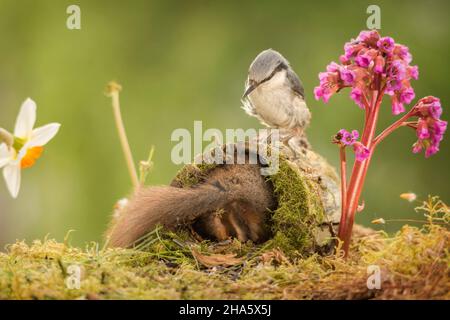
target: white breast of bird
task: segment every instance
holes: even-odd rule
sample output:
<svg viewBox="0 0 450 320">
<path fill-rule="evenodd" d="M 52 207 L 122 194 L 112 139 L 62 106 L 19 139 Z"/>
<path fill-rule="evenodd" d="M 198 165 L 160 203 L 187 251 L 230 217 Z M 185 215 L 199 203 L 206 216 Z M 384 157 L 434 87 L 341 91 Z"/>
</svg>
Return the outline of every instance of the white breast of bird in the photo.
<svg viewBox="0 0 450 320">
<path fill-rule="evenodd" d="M 279 71 L 269 80 L 261 84 L 248 96 L 253 108 L 253 111 L 260 120 L 264 124 L 272 128 L 285 129 L 292 129 L 301 126 L 305 119 L 309 122 L 309 111 L 300 95 L 294 92 L 287 83 L 286 70 Z"/>
</svg>

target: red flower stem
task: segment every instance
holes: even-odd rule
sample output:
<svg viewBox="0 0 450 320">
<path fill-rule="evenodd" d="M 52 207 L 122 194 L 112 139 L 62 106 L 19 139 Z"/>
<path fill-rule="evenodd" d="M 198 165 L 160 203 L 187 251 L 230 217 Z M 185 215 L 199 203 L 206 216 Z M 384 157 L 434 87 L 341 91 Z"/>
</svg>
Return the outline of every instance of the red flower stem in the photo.
<svg viewBox="0 0 450 320">
<path fill-rule="evenodd" d="M 346 163 L 346 159 L 345 146 L 341 144 L 340 149 L 340 163 L 341 185 L 341 213 L 340 226 L 344 226 L 345 224 L 347 211 L 346 207 L 347 201 L 347 194 Z"/>
<path fill-rule="evenodd" d="M 346 211 L 344 215 L 344 224 L 340 226 L 338 236 L 343 243 L 343 249 L 347 258 L 355 215 L 367 171 L 373 153 L 371 151 L 369 158 L 361 162 L 356 160 L 353 168 L 350 182 L 347 193 L 347 203 L 345 207 Z M 371 105 L 363 133 L 361 143 L 371 150 L 376 128 L 380 106 L 384 92 L 384 88 L 379 91 L 376 90 L 372 92 L 372 101 Z"/>
<path fill-rule="evenodd" d="M 411 123 L 406 122 L 411 116 L 411 111 L 406 114 L 388 127 L 373 140 L 373 148 L 386 138 L 390 134 L 401 126 L 410 125 Z"/>
<path fill-rule="evenodd" d="M 365 162 L 363 177 L 360 188 L 358 192 L 357 198 L 359 199 L 364 184 L 365 178 L 367 174 L 368 168 L 376 147 L 376 146 L 390 134 L 394 131 L 400 127 L 409 124 L 405 121 L 408 120 L 411 116 L 411 112 L 414 110 L 412 110 L 406 114 L 401 118 L 397 120 L 397 121 L 387 128 L 373 140 L 371 145 L 370 148 L 370 156 Z"/>
<path fill-rule="evenodd" d="M 356 160 L 354 166 L 350 183 L 347 194 L 347 201 L 345 219 L 344 226 L 342 230 L 339 234 L 339 238 L 344 242 L 343 247 L 346 257 L 348 254 L 353 225 L 356 211 L 358 204 L 359 199 L 367 170 L 367 165 L 370 161 L 372 154 L 370 154 L 369 158 L 361 162 Z M 371 120 L 368 124 L 367 131 L 368 132 L 365 136 L 365 139 L 361 141 L 365 146 L 373 138 L 376 121 Z M 372 115 L 370 118 L 373 119 L 377 119 Z"/>
<path fill-rule="evenodd" d="M 360 195 L 361 194 L 365 179 L 368 168 L 373 155 L 374 148 L 373 146 L 373 138 L 375 134 L 378 117 L 381 101 L 380 96 L 382 97 L 383 93 L 382 92 L 375 102 L 375 106 L 372 113 L 371 112 L 372 117 L 370 119 L 369 128 L 367 131 L 367 142 L 362 143 L 371 151 L 369 158 L 362 162 L 362 174 L 361 179 L 357 185 L 356 194 L 356 202 L 352 203 L 351 212 L 355 212 L 358 206 Z M 350 223 L 353 224 L 353 221 Z"/>
<path fill-rule="evenodd" d="M 346 243 L 345 239 L 347 238 L 349 222 L 349 216 L 350 212 L 348 210 L 348 197 L 354 187 L 356 174 L 360 171 L 361 162 L 355 161 L 352 171 L 350 179 L 350 183 L 344 195 L 342 187 L 341 189 L 341 198 L 346 201 L 342 203 L 340 225 L 339 224 L 338 237 L 339 239 L 344 242 L 343 248 L 346 256 L 349 248 L 346 248 Z M 362 140 L 366 134 L 367 120 L 369 117 L 369 113 L 366 108 L 365 126 L 363 131 Z M 342 178 L 342 160 L 341 162 L 341 180 Z"/>
<path fill-rule="evenodd" d="M 365 125 L 366 125 L 368 118 L 368 117 L 370 113 L 370 105 L 367 98 L 365 94 L 363 94 L 363 101 L 365 108 L 365 123 L 364 121 Z"/>
<path fill-rule="evenodd" d="M 342 149 L 340 149 L 341 165 L 341 198 L 342 202 L 341 207 L 341 215 L 339 228 L 338 233 L 338 238 L 342 240 L 347 232 L 347 228 L 348 226 L 347 222 L 348 212 L 347 208 L 348 194 L 347 180 L 346 175 L 347 174 L 343 175 L 344 169 L 346 173 L 346 168 L 343 168 L 342 157 Z M 366 128 L 367 126 L 371 108 L 366 95 L 364 93 L 363 98 L 363 102 L 365 106 L 365 111 L 363 135 L 364 137 L 366 133 Z M 353 177 L 355 170 L 355 165 L 352 170 L 351 177 Z M 342 182 L 345 178 L 345 184 Z M 345 185 L 345 189 L 343 186 Z M 345 152 L 344 155 L 345 157 Z"/>
</svg>

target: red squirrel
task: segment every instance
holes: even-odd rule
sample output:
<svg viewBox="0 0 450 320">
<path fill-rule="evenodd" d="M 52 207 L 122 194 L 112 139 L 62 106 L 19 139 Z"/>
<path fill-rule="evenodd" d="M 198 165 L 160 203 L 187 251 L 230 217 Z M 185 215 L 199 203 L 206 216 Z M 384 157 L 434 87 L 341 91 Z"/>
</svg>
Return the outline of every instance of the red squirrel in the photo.
<svg viewBox="0 0 450 320">
<path fill-rule="evenodd" d="M 171 230 L 181 227 L 188 227 L 202 238 L 221 241 L 233 236 L 243 242 L 250 240 L 257 244 L 268 240 L 270 236 L 270 229 L 267 223 L 270 216 L 270 210 L 275 209 L 276 203 L 271 185 L 260 172 L 260 164 L 223 164 L 209 171 L 202 182 L 189 188 L 182 188 L 171 186 L 150 187 L 138 189 L 124 208 L 117 219 L 113 222 L 107 234 L 109 238 L 109 244 L 114 247 L 129 247 L 139 239 L 159 225 Z"/>
</svg>

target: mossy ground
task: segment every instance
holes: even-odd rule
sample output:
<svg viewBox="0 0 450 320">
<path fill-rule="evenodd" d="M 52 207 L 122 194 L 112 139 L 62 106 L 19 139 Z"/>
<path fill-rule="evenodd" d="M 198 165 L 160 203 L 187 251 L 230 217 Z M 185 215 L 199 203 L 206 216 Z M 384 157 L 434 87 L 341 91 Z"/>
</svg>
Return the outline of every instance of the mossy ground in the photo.
<svg viewBox="0 0 450 320">
<path fill-rule="evenodd" d="M 67 239 L 62 243 L 47 239 L 34 241 L 29 245 L 21 241 L 8 246 L 6 253 L 0 253 L 0 299 L 370 299 L 374 298 L 387 299 L 450 299 L 449 263 L 449 211 L 447 206 L 435 198 L 430 198 L 422 207 L 426 220 L 421 228 L 405 225 L 393 236 L 378 232 L 359 233 L 354 238 L 349 259 L 343 259 L 340 251 L 333 255 L 324 257 L 317 254 L 291 259 L 281 250 L 275 249 L 269 244 L 258 246 L 240 243 L 236 241 L 219 245 L 207 242 L 192 243 L 183 234 L 161 233 L 157 230 L 134 249 L 122 249 L 102 248 L 96 243 L 88 244 L 84 249 L 72 247 Z M 381 290 L 369 290 L 366 284 L 368 276 L 367 269 L 368 265 L 377 265 L 381 271 Z M 70 265 L 79 265 L 81 270 L 80 289 L 70 289 L 65 285 Z"/>
</svg>

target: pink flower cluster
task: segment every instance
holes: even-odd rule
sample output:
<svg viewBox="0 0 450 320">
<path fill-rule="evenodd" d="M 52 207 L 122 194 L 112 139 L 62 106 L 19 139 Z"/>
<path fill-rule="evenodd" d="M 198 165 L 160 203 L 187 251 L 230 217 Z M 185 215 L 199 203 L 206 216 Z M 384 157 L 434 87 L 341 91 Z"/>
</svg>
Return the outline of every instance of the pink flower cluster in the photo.
<svg viewBox="0 0 450 320">
<path fill-rule="evenodd" d="M 327 102 L 333 94 L 346 87 L 351 87 L 350 96 L 358 106 L 364 109 L 369 107 L 372 95 L 371 91 L 378 87 L 391 96 L 393 114 L 397 115 L 405 111 L 404 104 L 409 104 L 415 97 L 414 91 L 410 84 L 411 79 L 418 79 L 418 67 L 410 65 L 412 58 L 408 48 L 403 45 L 395 43 L 391 37 L 381 37 L 377 31 L 362 31 L 356 39 L 344 44 L 344 54 L 340 56 L 341 65 L 332 61 L 327 67 L 327 71 L 319 74 L 320 85 L 314 89 L 315 98 Z"/>
<path fill-rule="evenodd" d="M 416 124 L 412 125 L 416 130 L 418 140 L 413 146 L 413 152 L 418 153 L 425 149 L 425 157 L 429 157 L 439 151 L 439 145 L 442 140 L 447 127 L 447 122 L 440 119 L 442 113 L 442 109 L 439 98 L 429 96 L 419 100 L 418 102 L 412 110 L 412 116 L 418 116 L 419 118 Z"/>
<path fill-rule="evenodd" d="M 353 130 L 350 132 L 342 128 L 335 136 L 335 143 L 337 143 L 344 147 L 347 146 L 353 146 L 354 151 L 355 155 L 357 161 L 363 161 L 370 156 L 370 150 L 360 142 L 356 140 L 359 138 L 359 133 L 357 130 Z"/>
<path fill-rule="evenodd" d="M 414 129 L 418 139 L 413 146 L 413 153 L 424 151 L 425 157 L 429 157 L 439 151 L 439 146 L 447 127 L 447 122 L 441 120 L 442 108 L 439 99 L 431 96 L 420 99 L 408 112 L 378 134 L 377 133 L 377 124 L 383 97 L 389 94 L 392 107 L 392 113 L 396 115 L 405 112 L 404 104 L 410 104 L 415 97 L 415 93 L 410 83 L 411 79 L 418 79 L 418 67 L 410 65 L 412 58 L 407 47 L 397 43 L 390 37 L 380 37 L 377 31 L 362 31 L 357 38 L 344 45 L 345 52 L 340 57 L 340 64 L 333 62 L 328 65 L 326 71 L 319 74 L 320 84 L 314 89 L 315 99 L 328 102 L 331 96 L 346 87 L 351 88 L 350 97 L 357 105 L 365 111 L 364 124 L 364 131 L 360 140 L 358 131 L 354 130 L 350 132 L 342 128 L 335 136 L 332 142 L 339 146 L 341 179 L 341 216 L 338 237 L 343 243 L 343 249 L 347 257 L 349 249 L 355 213 L 360 211 L 359 202 L 369 165 L 370 159 L 380 142 L 399 128 L 406 126 Z M 346 149 L 349 145 L 353 147 L 356 159 L 352 169 L 349 182 L 347 184 L 347 170 Z"/>
</svg>

